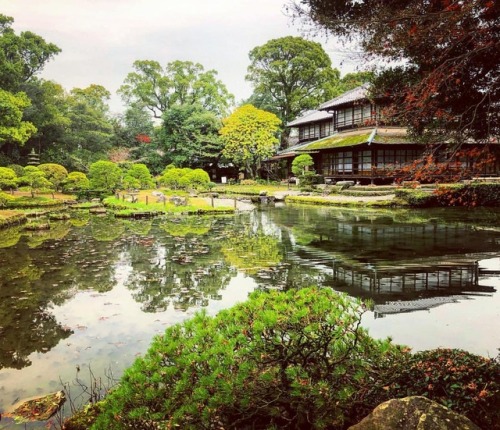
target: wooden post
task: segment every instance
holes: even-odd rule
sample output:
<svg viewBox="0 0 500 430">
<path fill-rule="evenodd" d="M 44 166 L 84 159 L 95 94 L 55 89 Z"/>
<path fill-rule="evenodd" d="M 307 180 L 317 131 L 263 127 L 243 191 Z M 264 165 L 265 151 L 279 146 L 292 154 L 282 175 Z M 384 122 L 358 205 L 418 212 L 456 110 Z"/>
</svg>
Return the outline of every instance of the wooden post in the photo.
<svg viewBox="0 0 500 430">
<path fill-rule="evenodd" d="M 215 197 L 211 196 L 211 206 L 214 207 L 214 198 Z"/>
<path fill-rule="evenodd" d="M 146 205 L 148 205 L 148 196 L 146 196 Z"/>
<path fill-rule="evenodd" d="M 237 200 L 238 199 L 234 198 L 234 209 L 237 209 Z"/>
</svg>

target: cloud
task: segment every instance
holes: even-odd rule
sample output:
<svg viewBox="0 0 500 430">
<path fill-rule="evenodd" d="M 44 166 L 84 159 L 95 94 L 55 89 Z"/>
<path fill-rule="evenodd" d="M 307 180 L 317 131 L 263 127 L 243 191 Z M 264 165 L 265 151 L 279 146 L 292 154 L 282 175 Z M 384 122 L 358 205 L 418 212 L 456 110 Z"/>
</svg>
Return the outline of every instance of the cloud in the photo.
<svg viewBox="0 0 500 430">
<path fill-rule="evenodd" d="M 45 67 L 41 77 L 59 82 L 68 90 L 75 87 L 85 87 L 93 83 L 101 84 L 114 94 L 132 68 L 132 63 L 139 59 L 157 60 L 163 65 L 175 60 L 188 60 L 201 63 L 207 69 L 215 69 L 221 79 L 238 100 L 248 97 L 251 93 L 251 87 L 244 79 L 249 62 L 248 55 L 249 51 L 271 39 L 291 35 L 299 35 L 299 31 L 282 12 L 284 0 L 181 0 L 45 0 L 41 3 L 30 0 L 0 0 L 0 9 L 2 13 L 13 17 L 15 31 L 31 30 L 59 46 L 63 51 Z M 112 110 L 121 110 L 120 99 L 116 95 L 112 101 Z"/>
</svg>

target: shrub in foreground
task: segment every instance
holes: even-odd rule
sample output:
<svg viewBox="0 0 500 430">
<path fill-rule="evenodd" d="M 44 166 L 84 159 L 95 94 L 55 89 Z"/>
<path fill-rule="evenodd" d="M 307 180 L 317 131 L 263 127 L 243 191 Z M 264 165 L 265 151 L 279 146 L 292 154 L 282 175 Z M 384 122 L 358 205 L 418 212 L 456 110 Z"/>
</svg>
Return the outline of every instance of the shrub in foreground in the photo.
<svg viewBox="0 0 500 430">
<path fill-rule="evenodd" d="M 392 366 L 391 382 L 386 387 L 385 399 L 379 398 L 379 402 L 392 398 L 413 395 L 421 395 L 444 405 L 457 412 L 466 416 L 477 425 L 484 429 L 493 430 L 500 430 L 500 359 L 491 359 L 476 355 L 457 349 L 436 349 L 416 353 L 396 362 Z"/>
<path fill-rule="evenodd" d="M 327 289 L 306 288 L 287 292 L 253 293 L 248 301 L 211 317 L 202 312 L 190 320 L 167 329 L 164 335 L 156 338 L 145 357 L 138 359 L 125 374 L 119 386 L 106 400 L 93 428 L 100 429 L 197 428 L 342 428 L 355 405 L 352 396 L 371 385 L 372 372 L 381 364 L 401 352 L 388 341 L 375 341 L 360 326 L 360 320 L 365 308 L 360 302 Z"/>
</svg>

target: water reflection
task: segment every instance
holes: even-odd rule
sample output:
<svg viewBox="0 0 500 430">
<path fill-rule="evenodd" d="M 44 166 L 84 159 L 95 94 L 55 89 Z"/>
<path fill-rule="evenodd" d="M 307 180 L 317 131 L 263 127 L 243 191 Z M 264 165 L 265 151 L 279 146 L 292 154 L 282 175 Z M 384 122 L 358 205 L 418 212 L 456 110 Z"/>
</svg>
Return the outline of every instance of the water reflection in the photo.
<svg viewBox="0 0 500 430">
<path fill-rule="evenodd" d="M 329 286 L 352 295 L 375 300 L 375 317 L 424 309 L 470 297 L 493 296 L 500 277 L 495 273 L 487 279 L 477 261 L 500 256 L 499 211 L 384 211 L 291 207 L 281 209 L 267 207 L 253 213 L 226 217 L 195 217 L 130 221 L 107 216 L 91 216 L 85 211 L 73 211 L 69 221 L 51 222 L 51 231 L 27 232 L 20 226 L 0 231 L 0 366 L 0 412 L 17 397 L 19 374 L 10 369 L 22 369 L 27 379 L 35 381 L 23 394 L 32 395 L 58 388 L 44 373 L 45 360 L 58 361 L 58 372 L 67 373 L 83 361 L 114 360 L 119 368 L 130 364 L 136 354 L 144 351 L 154 334 L 164 330 L 165 325 L 180 321 L 204 306 L 212 313 L 243 298 L 235 292 L 255 289 L 287 289 L 315 285 Z"/>
</svg>

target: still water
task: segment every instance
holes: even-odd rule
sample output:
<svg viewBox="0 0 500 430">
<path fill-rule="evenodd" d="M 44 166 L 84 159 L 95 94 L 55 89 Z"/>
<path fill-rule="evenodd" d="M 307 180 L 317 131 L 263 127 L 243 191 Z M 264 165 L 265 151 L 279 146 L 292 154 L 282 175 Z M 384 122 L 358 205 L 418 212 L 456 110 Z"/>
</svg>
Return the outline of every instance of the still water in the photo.
<svg viewBox="0 0 500 430">
<path fill-rule="evenodd" d="M 91 371 L 106 382 L 116 377 L 138 356 L 146 351 L 153 336 L 164 331 L 166 326 L 181 322 L 203 307 L 211 314 L 245 299 L 254 289 L 286 289 L 314 285 L 327 286 L 374 302 L 374 310 L 364 314 L 363 323 L 374 337 L 388 337 L 418 350 L 440 347 L 462 348 L 484 356 L 496 356 L 500 341 L 500 210 L 462 210 L 392 211 L 298 207 L 268 207 L 233 216 L 179 218 L 129 221 L 74 212 L 68 221 L 53 222 L 50 231 L 28 232 L 21 226 L 0 231 L 0 414 L 20 399 L 55 391 L 68 383 L 77 399 L 81 391 L 76 379 L 84 380 Z M 0 428 L 15 428 L 14 424 L 3 419 Z"/>
</svg>

